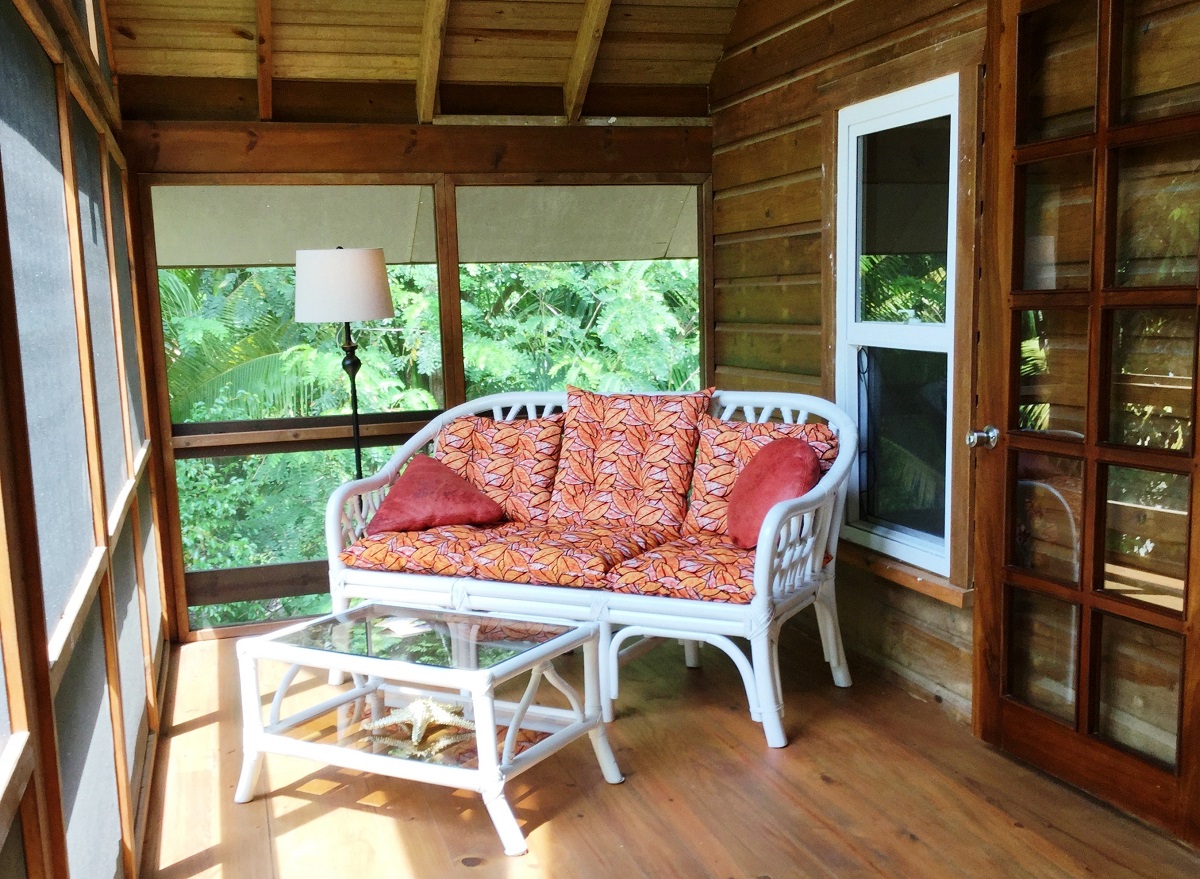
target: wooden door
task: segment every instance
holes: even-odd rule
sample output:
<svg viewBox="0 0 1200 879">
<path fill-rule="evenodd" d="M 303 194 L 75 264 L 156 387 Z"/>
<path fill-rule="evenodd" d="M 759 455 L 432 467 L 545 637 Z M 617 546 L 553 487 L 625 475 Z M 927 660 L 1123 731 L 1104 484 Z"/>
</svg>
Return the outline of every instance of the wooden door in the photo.
<svg viewBox="0 0 1200 879">
<path fill-rule="evenodd" d="M 975 726 L 978 735 L 1072 783 L 1200 844 L 1200 559 L 1196 377 L 1200 260 L 1200 0 L 997 0 L 991 4 L 984 206 L 987 219 L 980 315 L 977 427 L 999 426 L 1001 442 L 992 450 L 977 449 Z"/>
</svg>

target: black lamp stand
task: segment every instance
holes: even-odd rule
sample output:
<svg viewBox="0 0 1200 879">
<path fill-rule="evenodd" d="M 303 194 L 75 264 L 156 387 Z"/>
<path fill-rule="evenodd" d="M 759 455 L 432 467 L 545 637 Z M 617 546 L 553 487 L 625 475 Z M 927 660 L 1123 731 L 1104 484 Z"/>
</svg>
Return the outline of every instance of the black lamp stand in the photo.
<svg viewBox="0 0 1200 879">
<path fill-rule="evenodd" d="M 356 376 L 361 366 L 361 362 L 356 353 L 356 345 L 353 340 L 349 321 L 344 324 L 345 341 L 340 345 L 346 354 L 341 365 L 349 377 L 350 385 L 350 395 L 352 414 L 352 429 L 354 445 L 356 473 L 356 479 L 363 479 L 359 415 L 356 387 Z"/>
</svg>

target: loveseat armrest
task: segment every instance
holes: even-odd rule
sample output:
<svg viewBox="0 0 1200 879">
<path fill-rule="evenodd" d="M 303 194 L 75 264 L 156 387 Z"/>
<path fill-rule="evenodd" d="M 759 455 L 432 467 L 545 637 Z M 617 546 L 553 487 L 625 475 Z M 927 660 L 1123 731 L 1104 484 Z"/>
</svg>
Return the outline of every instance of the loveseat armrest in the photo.
<svg viewBox="0 0 1200 879">
<path fill-rule="evenodd" d="M 819 588 L 824 581 L 832 578 L 837 541 L 843 516 L 851 468 L 857 456 L 857 436 L 853 430 L 842 430 L 839 436 L 838 456 L 831 468 L 811 490 L 800 497 L 779 502 L 768 511 L 760 528 L 754 570 L 755 602 L 765 604 Z"/>
</svg>

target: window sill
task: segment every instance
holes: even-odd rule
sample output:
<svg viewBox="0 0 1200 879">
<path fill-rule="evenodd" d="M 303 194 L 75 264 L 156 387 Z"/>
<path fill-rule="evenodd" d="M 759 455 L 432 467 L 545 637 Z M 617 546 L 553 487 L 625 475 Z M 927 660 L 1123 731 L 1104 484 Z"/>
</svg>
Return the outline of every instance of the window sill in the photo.
<svg viewBox="0 0 1200 879">
<path fill-rule="evenodd" d="M 839 541 L 837 560 L 869 572 L 897 585 L 910 589 L 947 604 L 960 608 L 971 608 L 974 602 L 974 590 L 954 585 L 946 578 L 843 539 Z"/>
</svg>

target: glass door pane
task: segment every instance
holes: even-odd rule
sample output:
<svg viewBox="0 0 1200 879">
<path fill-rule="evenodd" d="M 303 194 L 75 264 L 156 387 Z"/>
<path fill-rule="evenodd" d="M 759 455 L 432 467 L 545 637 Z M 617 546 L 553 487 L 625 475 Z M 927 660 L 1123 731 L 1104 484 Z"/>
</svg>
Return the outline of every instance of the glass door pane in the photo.
<svg viewBox="0 0 1200 879">
<path fill-rule="evenodd" d="M 1118 211 L 1116 235 L 1115 282 L 1120 287 L 1195 286 L 1197 282 L 1197 253 L 1200 242 L 1200 142 L 1195 137 L 1120 149 L 1116 157 L 1118 170 L 1117 187 Z"/>
<path fill-rule="evenodd" d="M 1080 393 L 1080 388 L 1086 386 L 1088 365 L 1088 316 L 1086 310 L 1047 309 L 1018 312 L 1019 382 L 1016 426 L 1021 430 L 1045 433 L 1059 437 L 1083 440 L 1086 428 L 1086 396 Z"/>
<path fill-rule="evenodd" d="M 1177 759 L 1183 663 L 1183 638 L 1172 633 L 1110 615 L 1101 615 L 1101 639 L 1097 731 L 1101 737 L 1160 763 L 1174 768 Z"/>
<path fill-rule="evenodd" d="M 1170 309 L 1118 309 L 1111 312 L 1112 340 L 1108 441 L 1125 445 L 1185 452 L 1191 449 L 1197 324 L 1196 309 Z"/>
<path fill-rule="evenodd" d="M 1090 153 L 1032 163 L 1020 169 L 1024 190 L 1023 270 L 1020 288 L 1026 290 L 1053 290 L 1086 289 L 1090 286 L 1093 214 L 1093 173 Z"/>
<path fill-rule="evenodd" d="M 1014 588 L 1011 595 L 1008 679 L 1008 695 L 1065 723 L 1073 725 L 1075 720 L 1077 666 L 1076 662 L 1079 616 L 1079 607 L 1034 592 Z"/>
<path fill-rule="evenodd" d="M 1093 130 L 1095 113 L 1097 32 L 1098 8 L 1095 0 L 1064 0 L 1020 16 L 1018 27 L 1018 143 L 1035 142 Z"/>
<path fill-rule="evenodd" d="M 1188 550 L 1188 513 L 1190 481 L 1188 475 L 1112 466 L 1107 469 L 1107 486 L 1105 510 L 1105 550 L 1103 590 L 1175 612 L 1183 612 Z"/>
<path fill-rule="evenodd" d="M 1127 123 L 1200 110 L 1200 63 L 1196 63 L 1198 48 L 1196 36 L 1200 31 L 1200 0 L 1128 0 L 1124 3 L 1121 120 Z M 1180 56 L 1193 58 L 1192 64 L 1179 64 Z"/>
</svg>

